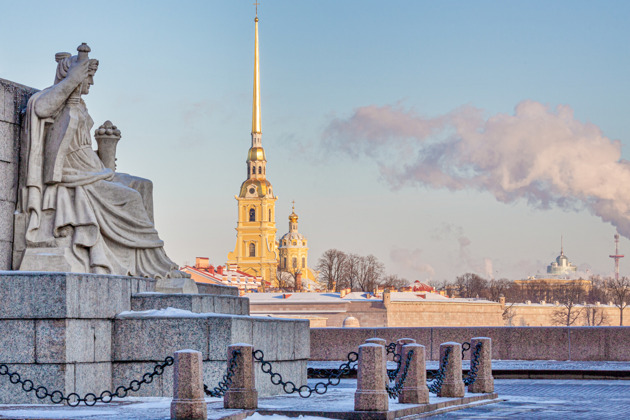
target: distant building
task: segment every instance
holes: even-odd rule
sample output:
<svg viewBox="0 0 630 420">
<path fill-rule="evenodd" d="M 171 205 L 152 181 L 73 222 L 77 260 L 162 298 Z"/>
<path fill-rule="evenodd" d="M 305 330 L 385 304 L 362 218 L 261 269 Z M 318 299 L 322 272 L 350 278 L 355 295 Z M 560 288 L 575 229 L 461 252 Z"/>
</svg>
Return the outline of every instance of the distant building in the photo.
<svg viewBox="0 0 630 420">
<path fill-rule="evenodd" d="M 572 274 L 577 272 L 577 266 L 569 262 L 568 257 L 564 255 L 563 251 L 563 247 L 561 244 L 561 251 L 560 255 L 556 259 L 556 261 L 547 266 L 547 272 L 550 276 L 555 277 L 571 277 Z"/>
<path fill-rule="evenodd" d="M 262 277 L 258 276 L 253 276 L 241 271 L 236 268 L 229 268 L 226 266 L 214 266 L 209 263 L 209 258 L 201 257 L 197 257 L 196 262 L 194 266 L 185 266 L 179 269 L 189 274 L 194 281 L 198 283 L 217 284 L 237 287 L 242 291 L 257 291 L 261 288 L 262 282 Z"/>
<path fill-rule="evenodd" d="M 308 249 L 306 237 L 298 232 L 298 216 L 293 205 L 292 213 L 289 217 L 289 231 L 280 238 L 278 246 L 279 257 L 278 264 L 279 275 L 287 276 L 295 279 L 296 287 L 298 290 L 303 288 L 307 290 L 312 290 L 317 287 L 315 275 L 312 270 L 308 267 Z"/>
</svg>

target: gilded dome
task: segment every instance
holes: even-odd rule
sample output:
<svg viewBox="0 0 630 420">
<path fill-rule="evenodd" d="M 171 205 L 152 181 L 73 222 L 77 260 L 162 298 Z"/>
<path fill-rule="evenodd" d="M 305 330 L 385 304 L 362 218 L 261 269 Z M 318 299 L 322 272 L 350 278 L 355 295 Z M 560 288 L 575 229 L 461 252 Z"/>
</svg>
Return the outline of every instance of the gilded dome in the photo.
<svg viewBox="0 0 630 420">
<path fill-rule="evenodd" d="M 249 149 L 247 161 L 266 161 L 265 153 L 263 148 L 261 147 L 252 147 Z"/>
<path fill-rule="evenodd" d="M 273 197 L 272 187 L 270 182 L 265 179 L 252 179 L 247 180 L 242 183 L 240 191 L 239 197 L 243 198 L 244 197 Z"/>
</svg>

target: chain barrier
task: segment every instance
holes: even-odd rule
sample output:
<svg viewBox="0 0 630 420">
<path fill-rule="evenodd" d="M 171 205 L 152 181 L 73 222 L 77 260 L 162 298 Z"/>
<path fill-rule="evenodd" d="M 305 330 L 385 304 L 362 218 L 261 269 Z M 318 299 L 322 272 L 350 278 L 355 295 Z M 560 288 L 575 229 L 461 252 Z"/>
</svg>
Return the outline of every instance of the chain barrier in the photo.
<svg viewBox="0 0 630 420">
<path fill-rule="evenodd" d="M 228 391 L 229 387 L 232 383 L 232 378 L 238 365 L 237 360 L 237 356 L 241 354 L 241 350 L 233 350 L 232 355 L 225 373 L 223 376 L 221 381 L 219 381 L 218 386 L 210 390 L 206 384 L 204 384 L 204 393 L 209 396 L 214 397 L 223 397 L 226 391 Z"/>
<path fill-rule="evenodd" d="M 281 385 L 285 393 L 289 394 L 298 393 L 303 398 L 309 398 L 314 391 L 317 394 L 322 395 L 327 392 L 329 386 L 338 386 L 341 380 L 341 376 L 348 373 L 351 369 L 350 364 L 358 361 L 358 353 L 352 351 L 348 355 L 348 362 L 340 365 L 339 369 L 332 371 L 326 382 L 318 382 L 313 388 L 306 385 L 298 387 L 291 381 L 284 381 L 280 373 L 273 372 L 271 363 L 264 360 L 264 354 L 262 350 L 255 350 L 253 354 L 255 360 L 261 362 L 261 370 L 265 373 L 269 374 L 271 382 L 275 385 Z"/>
<path fill-rule="evenodd" d="M 447 347 L 443 356 L 439 370 L 434 375 L 434 380 L 429 384 L 427 384 L 429 391 L 437 395 L 440 392 L 444 379 L 447 366 L 448 366 L 450 353 L 452 348 L 451 347 Z"/>
<path fill-rule="evenodd" d="M 395 353 L 396 343 L 391 343 L 386 346 L 386 355 L 393 354 L 393 361 L 397 363 L 397 367 L 393 370 L 387 370 L 387 374 L 390 381 L 394 380 L 398 375 L 400 371 L 401 367 L 401 355 Z"/>
<path fill-rule="evenodd" d="M 478 342 L 475 347 L 475 349 L 471 357 L 470 368 L 468 375 L 463 380 L 465 385 L 469 385 L 475 382 L 477 376 L 479 361 L 479 359 L 483 344 L 482 342 Z"/>
<path fill-rule="evenodd" d="M 407 355 L 404 368 L 400 378 L 393 387 L 387 386 L 386 384 L 386 390 L 390 399 L 397 398 L 401 392 L 407 377 L 408 371 L 414 351 L 410 350 Z M 391 377 L 390 380 L 394 380 Z M 400 370 L 400 363 L 399 368 Z"/>
<path fill-rule="evenodd" d="M 165 367 L 173 365 L 174 361 L 173 357 L 169 356 L 161 363 L 156 364 L 152 372 L 145 373 L 140 381 L 136 380 L 132 380 L 128 386 L 119 386 L 113 394 L 110 390 L 103 391 L 98 397 L 93 393 L 89 393 L 82 397 L 76 393 L 71 393 L 66 396 L 60 391 L 57 390 L 49 393 L 47 388 L 43 386 L 35 387 L 34 383 L 29 379 L 23 380 L 17 372 L 10 372 L 7 364 L 0 364 L 0 376 L 9 376 L 9 381 L 13 384 L 21 384 L 22 390 L 27 393 L 34 391 L 37 398 L 42 400 L 48 398 L 55 404 L 59 404 L 65 402 L 71 407 L 75 407 L 83 403 L 87 406 L 92 406 L 99 402 L 110 403 L 114 397 L 121 398 L 125 398 L 129 391 L 138 392 L 143 384 L 150 384 L 155 376 L 163 375 Z"/>
<path fill-rule="evenodd" d="M 469 350 L 471 346 L 472 345 L 468 342 L 464 342 L 461 344 L 462 348 L 462 360 L 464 360 L 465 356 L 465 352 Z"/>
<path fill-rule="evenodd" d="M 307 377 L 310 378 L 323 379 L 327 379 L 333 376 L 340 378 L 343 376 L 348 376 L 352 371 L 357 372 L 357 367 L 358 353 L 354 352 L 350 352 L 347 356 L 348 362 L 342 364 L 337 368 L 330 369 L 322 368 L 307 368 Z"/>
</svg>

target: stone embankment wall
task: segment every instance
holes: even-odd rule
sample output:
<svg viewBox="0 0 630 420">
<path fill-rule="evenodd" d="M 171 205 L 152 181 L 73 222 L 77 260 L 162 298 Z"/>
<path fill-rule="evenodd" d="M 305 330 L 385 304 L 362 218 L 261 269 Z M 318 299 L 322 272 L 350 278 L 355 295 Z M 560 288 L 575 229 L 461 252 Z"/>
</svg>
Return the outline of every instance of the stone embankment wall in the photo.
<svg viewBox="0 0 630 420">
<path fill-rule="evenodd" d="M 452 341 L 461 342 L 470 342 L 471 337 L 492 337 L 493 359 L 510 360 L 630 361 L 630 327 L 469 327 L 465 328 L 453 327 L 425 327 L 422 328 L 311 328 L 311 360 L 345 360 L 349 351 L 354 351 L 369 338 L 377 337 L 385 339 L 389 343 L 394 342 L 399 338 L 407 337 L 412 338 L 427 349 L 427 359 L 438 360 L 440 343 Z M 470 352 L 467 352 L 465 359 L 470 357 Z"/>
<path fill-rule="evenodd" d="M 20 128 L 22 111 L 25 107 L 29 97 L 38 90 L 0 78 L 0 270 L 11 270 L 13 239 L 13 214 L 16 209 Z"/>
</svg>

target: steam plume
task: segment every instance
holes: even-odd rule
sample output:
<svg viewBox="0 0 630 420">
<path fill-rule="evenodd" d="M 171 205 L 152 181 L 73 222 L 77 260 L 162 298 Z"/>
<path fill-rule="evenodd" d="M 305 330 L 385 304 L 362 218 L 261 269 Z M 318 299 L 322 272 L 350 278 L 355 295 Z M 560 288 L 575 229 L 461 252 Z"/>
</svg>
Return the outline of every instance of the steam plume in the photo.
<svg viewBox="0 0 630 420">
<path fill-rule="evenodd" d="M 517 104 L 513 115 L 497 114 L 485 119 L 482 110 L 468 106 L 436 118 L 425 118 L 398 106 L 368 106 L 357 109 L 348 119 L 333 119 L 324 132 L 324 143 L 354 156 L 366 155 L 376 160 L 385 179 L 394 187 L 419 185 L 452 190 L 472 189 L 491 192 L 499 202 L 509 203 L 521 199 L 536 208 L 558 207 L 576 211 L 585 209 L 614 225 L 621 234 L 630 237 L 630 164 L 621 158 L 621 142 L 606 138 L 596 125 L 576 120 L 569 106 L 550 107 L 534 101 L 527 100 Z"/>
</svg>

